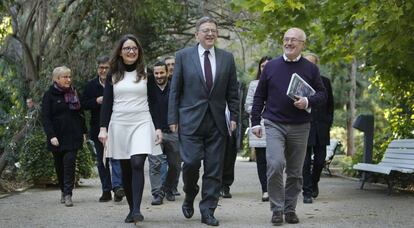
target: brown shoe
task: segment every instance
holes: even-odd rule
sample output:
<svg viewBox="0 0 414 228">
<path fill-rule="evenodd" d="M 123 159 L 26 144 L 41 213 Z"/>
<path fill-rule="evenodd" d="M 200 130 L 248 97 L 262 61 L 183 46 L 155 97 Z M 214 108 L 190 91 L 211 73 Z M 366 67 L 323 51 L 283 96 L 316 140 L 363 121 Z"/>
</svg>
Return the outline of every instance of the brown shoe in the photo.
<svg viewBox="0 0 414 228">
<path fill-rule="evenodd" d="M 299 223 L 299 220 L 295 212 L 287 212 L 285 215 L 285 221 L 290 224 L 294 224 Z"/>
<path fill-rule="evenodd" d="M 271 223 L 276 226 L 281 226 L 283 222 L 283 215 L 282 211 L 274 211 L 271 219 Z"/>
<path fill-rule="evenodd" d="M 66 195 L 65 198 L 65 206 L 68 207 L 72 207 L 73 205 L 73 204 L 72 200 L 71 195 Z"/>
</svg>

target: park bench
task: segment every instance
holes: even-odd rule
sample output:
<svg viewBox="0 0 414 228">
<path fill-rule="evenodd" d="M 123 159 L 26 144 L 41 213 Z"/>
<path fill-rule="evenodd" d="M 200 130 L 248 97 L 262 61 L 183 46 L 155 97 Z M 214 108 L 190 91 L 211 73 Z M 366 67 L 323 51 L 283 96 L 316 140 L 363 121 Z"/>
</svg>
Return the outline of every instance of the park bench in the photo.
<svg viewBox="0 0 414 228">
<path fill-rule="evenodd" d="M 385 176 L 385 179 L 388 186 L 388 194 L 391 194 L 393 187 L 395 183 L 396 175 L 410 175 L 414 173 L 414 139 L 401 139 L 397 140 L 393 140 L 388 146 L 386 150 L 380 163 L 377 164 L 359 163 L 353 166 L 354 169 L 361 171 L 366 174 L 362 178 L 362 183 L 359 189 L 363 189 L 365 183 L 369 178 L 373 174 L 380 174 Z"/>
</svg>

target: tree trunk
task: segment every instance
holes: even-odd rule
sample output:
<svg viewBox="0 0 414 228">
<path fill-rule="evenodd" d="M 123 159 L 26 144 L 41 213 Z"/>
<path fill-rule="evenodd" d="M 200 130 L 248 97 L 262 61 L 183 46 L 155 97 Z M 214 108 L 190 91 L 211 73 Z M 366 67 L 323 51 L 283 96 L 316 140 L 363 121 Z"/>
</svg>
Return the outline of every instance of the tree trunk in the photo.
<svg viewBox="0 0 414 228">
<path fill-rule="evenodd" d="M 350 81 L 351 85 L 349 93 L 349 101 L 347 105 L 348 114 L 347 117 L 347 153 L 348 157 L 353 155 L 355 151 L 354 130 L 352 126 L 353 123 L 355 118 L 356 112 L 356 79 L 357 61 L 355 57 L 354 56 L 352 63 L 350 74 L 349 73 Z"/>
</svg>

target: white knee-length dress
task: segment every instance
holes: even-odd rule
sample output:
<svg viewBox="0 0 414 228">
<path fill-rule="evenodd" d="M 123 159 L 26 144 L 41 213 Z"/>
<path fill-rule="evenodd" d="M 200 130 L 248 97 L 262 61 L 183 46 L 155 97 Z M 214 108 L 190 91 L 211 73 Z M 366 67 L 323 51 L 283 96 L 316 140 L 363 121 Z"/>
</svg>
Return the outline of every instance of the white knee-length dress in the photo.
<svg viewBox="0 0 414 228">
<path fill-rule="evenodd" d="M 136 71 L 125 72 L 123 79 L 113 85 L 113 109 L 108 128 L 108 138 L 106 152 L 106 157 L 110 157 L 116 159 L 130 159 L 132 155 L 141 154 L 150 154 L 157 155 L 162 153 L 161 146 L 155 144 L 156 137 L 154 124 L 153 124 L 149 109 L 147 98 L 147 80 L 140 80 L 137 84 L 136 79 Z"/>
</svg>

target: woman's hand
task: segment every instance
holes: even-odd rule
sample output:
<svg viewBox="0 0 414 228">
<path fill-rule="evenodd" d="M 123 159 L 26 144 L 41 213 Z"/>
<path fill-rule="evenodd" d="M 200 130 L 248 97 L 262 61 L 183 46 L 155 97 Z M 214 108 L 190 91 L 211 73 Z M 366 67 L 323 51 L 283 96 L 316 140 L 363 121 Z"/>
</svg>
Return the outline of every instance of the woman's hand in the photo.
<svg viewBox="0 0 414 228">
<path fill-rule="evenodd" d="M 161 129 L 156 129 L 155 134 L 156 132 L 156 137 L 155 144 L 157 145 L 161 143 L 162 141 L 163 135 Z"/>
<path fill-rule="evenodd" d="M 57 138 L 55 137 L 54 137 L 50 139 L 50 143 L 54 146 L 58 147 L 59 146 L 59 142 Z"/>
<path fill-rule="evenodd" d="M 105 127 L 101 127 L 100 130 L 98 137 L 99 141 L 105 146 L 106 142 L 108 137 L 107 130 Z"/>
</svg>

